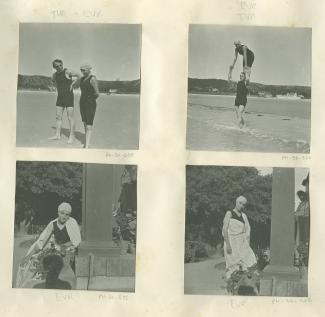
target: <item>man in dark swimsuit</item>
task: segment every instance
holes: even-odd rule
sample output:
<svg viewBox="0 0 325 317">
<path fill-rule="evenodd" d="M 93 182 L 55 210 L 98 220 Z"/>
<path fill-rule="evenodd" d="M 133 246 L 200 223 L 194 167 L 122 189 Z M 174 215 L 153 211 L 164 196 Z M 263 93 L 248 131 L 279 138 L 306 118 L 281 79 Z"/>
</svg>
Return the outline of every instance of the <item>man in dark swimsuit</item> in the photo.
<svg viewBox="0 0 325 317">
<path fill-rule="evenodd" d="M 56 85 L 57 89 L 56 114 L 56 134 L 48 139 L 53 140 L 58 140 L 61 138 L 61 134 L 62 118 L 65 107 L 66 108 L 70 129 L 70 133 L 68 143 L 73 143 L 74 139 L 74 104 L 73 85 L 80 76 L 76 73 L 63 67 L 63 63 L 62 60 L 57 59 L 52 62 L 53 67 L 56 71 L 53 73 L 52 78 L 53 83 Z M 75 78 L 75 80 L 72 79 Z"/>
<path fill-rule="evenodd" d="M 243 72 L 245 73 L 246 77 L 246 84 L 248 84 L 250 79 L 251 72 L 251 68 L 254 61 L 254 55 L 253 51 L 249 49 L 246 45 L 242 44 L 239 40 L 234 42 L 235 48 L 235 57 L 232 64 L 229 68 L 229 81 L 231 78 L 231 74 L 237 60 L 238 54 L 242 55 L 243 57 Z"/>
</svg>

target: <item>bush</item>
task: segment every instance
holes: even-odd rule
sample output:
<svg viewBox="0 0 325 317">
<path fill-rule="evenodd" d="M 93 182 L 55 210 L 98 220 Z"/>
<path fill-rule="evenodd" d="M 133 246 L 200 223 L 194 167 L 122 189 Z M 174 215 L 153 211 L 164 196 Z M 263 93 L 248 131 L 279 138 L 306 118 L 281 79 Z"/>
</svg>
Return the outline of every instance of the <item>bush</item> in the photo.
<svg viewBox="0 0 325 317">
<path fill-rule="evenodd" d="M 186 241 L 185 244 L 185 254 L 184 259 L 185 263 L 197 262 L 201 259 L 209 257 L 208 256 L 208 252 L 207 247 L 203 242 L 199 241 Z"/>
</svg>

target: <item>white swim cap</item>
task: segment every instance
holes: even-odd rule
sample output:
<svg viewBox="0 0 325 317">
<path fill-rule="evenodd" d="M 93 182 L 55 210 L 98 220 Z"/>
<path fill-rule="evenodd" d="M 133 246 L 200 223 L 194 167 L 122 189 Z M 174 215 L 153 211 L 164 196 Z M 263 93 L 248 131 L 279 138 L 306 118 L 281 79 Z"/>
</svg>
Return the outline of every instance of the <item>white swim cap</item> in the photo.
<svg viewBox="0 0 325 317">
<path fill-rule="evenodd" d="M 92 67 L 89 63 L 85 63 L 81 65 L 80 68 L 83 69 L 91 70 L 92 68 Z"/>
<path fill-rule="evenodd" d="M 65 202 L 61 203 L 58 207 L 58 211 L 64 211 L 71 212 L 72 210 L 72 208 L 70 204 Z"/>
</svg>

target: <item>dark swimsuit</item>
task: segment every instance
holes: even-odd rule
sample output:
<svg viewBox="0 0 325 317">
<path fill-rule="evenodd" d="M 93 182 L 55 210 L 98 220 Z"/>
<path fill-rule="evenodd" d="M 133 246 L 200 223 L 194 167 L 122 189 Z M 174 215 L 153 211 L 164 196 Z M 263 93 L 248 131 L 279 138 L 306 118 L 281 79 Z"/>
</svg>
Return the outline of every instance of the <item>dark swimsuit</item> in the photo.
<svg viewBox="0 0 325 317">
<path fill-rule="evenodd" d="M 65 224 L 64 226 L 61 230 L 58 226 L 58 224 L 56 220 L 53 224 L 53 232 L 55 240 L 57 244 L 64 244 L 71 241 L 71 240 L 68 233 Z"/>
<path fill-rule="evenodd" d="M 237 84 L 237 92 L 235 102 L 235 106 L 240 107 L 238 106 L 242 105 L 245 107 L 247 103 L 247 96 L 248 90 L 244 82 L 245 81 L 239 81 Z"/>
<path fill-rule="evenodd" d="M 231 213 L 231 218 L 234 219 L 235 219 L 243 223 L 245 223 L 241 212 L 240 216 L 236 215 L 238 214 L 232 210 Z"/>
<path fill-rule="evenodd" d="M 72 89 L 71 91 L 72 78 L 67 79 L 66 74 L 66 69 L 65 69 L 61 72 L 56 72 L 54 75 L 54 80 L 56 83 L 58 95 L 57 97 L 56 106 L 61 107 L 73 107 L 74 105 L 74 97 Z"/>
<path fill-rule="evenodd" d="M 254 54 L 250 49 L 246 47 L 247 59 L 247 64 L 246 66 L 251 67 L 252 67 L 252 65 L 254 61 Z M 244 45 L 239 46 L 241 47 L 236 48 L 236 50 L 240 55 L 244 56 L 244 48 L 243 50 Z M 243 59 L 243 66 L 245 66 L 245 63 L 244 58 Z"/>
<path fill-rule="evenodd" d="M 81 95 L 80 100 L 80 111 L 82 119 L 83 122 L 87 125 L 93 125 L 93 122 L 96 110 L 96 101 L 95 90 L 91 83 L 90 82 L 91 78 L 95 76 L 91 75 L 86 79 L 83 77 L 80 82 Z"/>
</svg>

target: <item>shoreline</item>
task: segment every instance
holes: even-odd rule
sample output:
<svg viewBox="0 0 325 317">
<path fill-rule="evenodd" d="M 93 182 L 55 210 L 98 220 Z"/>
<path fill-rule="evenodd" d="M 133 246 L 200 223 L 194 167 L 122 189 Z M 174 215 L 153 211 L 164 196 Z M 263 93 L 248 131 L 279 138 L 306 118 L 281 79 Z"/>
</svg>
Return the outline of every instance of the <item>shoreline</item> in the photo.
<svg viewBox="0 0 325 317">
<path fill-rule="evenodd" d="M 55 94 L 58 92 L 54 91 L 41 90 L 25 89 L 17 89 L 17 93 L 48 93 Z M 113 96 L 130 96 L 128 95 L 140 96 L 140 93 L 128 93 L 112 94 L 108 94 L 104 92 L 100 92 L 100 95 Z M 76 95 L 80 95 L 81 94 L 79 90 L 74 90 L 74 92 Z"/>
<path fill-rule="evenodd" d="M 273 97 L 261 97 L 254 95 L 251 96 L 249 95 L 246 97 L 252 99 L 272 100 L 276 100 L 295 101 L 311 101 L 311 97 L 310 99 L 306 98 L 302 99 L 279 98 Z M 220 94 L 202 93 L 197 92 L 199 93 L 188 92 L 188 96 L 195 96 L 199 95 L 204 96 L 217 96 L 224 97 L 235 98 L 236 96 L 236 94 Z"/>
</svg>

